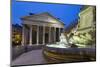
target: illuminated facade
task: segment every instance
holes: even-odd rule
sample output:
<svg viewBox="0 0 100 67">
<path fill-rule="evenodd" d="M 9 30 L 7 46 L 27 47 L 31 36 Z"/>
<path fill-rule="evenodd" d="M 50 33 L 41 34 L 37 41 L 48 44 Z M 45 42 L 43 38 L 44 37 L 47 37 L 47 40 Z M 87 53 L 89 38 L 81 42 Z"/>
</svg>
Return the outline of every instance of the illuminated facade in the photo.
<svg viewBox="0 0 100 67">
<path fill-rule="evenodd" d="M 21 18 L 23 26 L 22 41 L 22 45 L 28 44 L 31 45 L 35 45 L 33 44 L 38 45 L 44 45 L 50 43 L 54 43 L 58 41 L 59 41 L 59 37 L 62 31 L 63 31 L 64 25 L 63 23 L 56 18 L 55 18 L 50 14 L 46 12 L 45 13 L 35 14 L 32 15 L 32 14 L 28 16 L 22 17 L 24 18 Z"/>
<path fill-rule="evenodd" d="M 95 14 L 96 10 L 94 9 L 97 9 L 93 6 L 84 6 L 79 14 L 79 17 L 78 24 L 74 31 L 74 35 L 71 40 L 71 41 L 77 45 L 78 43 L 78 46 L 83 47 L 87 47 L 87 45 L 95 45 L 96 40 L 95 42 L 96 38 L 96 18 L 95 20 L 96 16 L 96 12 Z"/>
<path fill-rule="evenodd" d="M 77 33 L 84 33 L 89 32 L 89 31 L 94 29 L 95 27 L 96 21 L 94 19 L 96 18 L 94 16 L 96 15 L 94 13 L 95 7 L 91 6 L 87 6 L 83 8 L 83 9 L 79 14 L 79 19 L 78 26 Z"/>
</svg>

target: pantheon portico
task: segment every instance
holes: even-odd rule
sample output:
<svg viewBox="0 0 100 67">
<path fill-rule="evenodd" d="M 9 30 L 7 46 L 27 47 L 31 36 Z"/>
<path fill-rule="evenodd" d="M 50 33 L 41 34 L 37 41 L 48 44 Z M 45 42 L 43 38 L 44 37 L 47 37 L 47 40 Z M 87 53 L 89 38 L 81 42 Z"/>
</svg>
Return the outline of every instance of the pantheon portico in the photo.
<svg viewBox="0 0 100 67">
<path fill-rule="evenodd" d="M 38 14 L 35 14 L 27 16 L 21 18 L 23 27 L 22 32 L 22 45 L 31 45 L 29 46 L 34 45 L 45 45 L 46 44 L 59 42 L 59 37 L 61 33 L 62 32 L 63 32 L 64 27 L 64 23 L 63 23 L 56 18 L 50 14 L 46 12 Z"/>
</svg>

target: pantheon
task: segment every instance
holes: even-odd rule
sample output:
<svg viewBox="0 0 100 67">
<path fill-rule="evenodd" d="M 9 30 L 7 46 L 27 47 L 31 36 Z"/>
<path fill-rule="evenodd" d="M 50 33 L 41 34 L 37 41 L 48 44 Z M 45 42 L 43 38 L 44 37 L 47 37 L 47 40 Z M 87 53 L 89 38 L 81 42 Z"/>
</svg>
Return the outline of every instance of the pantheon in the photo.
<svg viewBox="0 0 100 67">
<path fill-rule="evenodd" d="M 29 46 L 37 45 L 41 45 L 50 44 L 54 43 L 59 42 L 59 37 L 62 32 L 63 32 L 64 28 L 64 26 L 65 24 L 59 20 L 59 19 L 54 17 L 54 16 L 47 12 L 42 12 L 44 13 L 35 14 L 31 14 L 27 16 L 25 16 L 21 18 L 23 27 L 22 32 L 22 45 L 31 45 Z"/>
</svg>

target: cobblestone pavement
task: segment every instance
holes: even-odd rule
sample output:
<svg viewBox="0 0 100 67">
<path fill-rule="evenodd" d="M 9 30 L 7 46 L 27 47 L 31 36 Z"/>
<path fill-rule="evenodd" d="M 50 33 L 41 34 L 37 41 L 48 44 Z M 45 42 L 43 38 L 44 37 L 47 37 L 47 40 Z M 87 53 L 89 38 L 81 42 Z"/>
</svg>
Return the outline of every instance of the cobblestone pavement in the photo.
<svg viewBox="0 0 100 67">
<path fill-rule="evenodd" d="M 43 64 L 47 63 L 44 57 L 43 58 L 42 49 L 37 49 L 39 50 L 33 50 L 29 52 L 23 54 L 19 56 L 19 57 L 12 61 L 11 65 L 13 66 L 14 65 L 23 65 L 36 64 Z"/>
</svg>

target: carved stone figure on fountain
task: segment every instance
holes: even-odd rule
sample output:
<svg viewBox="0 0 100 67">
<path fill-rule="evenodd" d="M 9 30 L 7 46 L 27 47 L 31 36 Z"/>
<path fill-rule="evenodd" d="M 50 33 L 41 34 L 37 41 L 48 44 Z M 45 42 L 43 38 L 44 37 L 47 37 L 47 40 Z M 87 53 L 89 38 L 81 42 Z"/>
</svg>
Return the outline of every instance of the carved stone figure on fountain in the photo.
<svg viewBox="0 0 100 67">
<path fill-rule="evenodd" d="M 62 48 L 70 48 L 72 46 L 68 43 L 70 42 L 68 40 L 70 39 L 66 38 L 67 37 L 63 34 L 65 33 L 61 33 L 60 40 L 60 42 L 56 42 L 56 44 L 51 44 L 45 45 L 49 47 Z"/>
<path fill-rule="evenodd" d="M 71 46 L 68 41 L 68 40 L 64 34 L 65 33 L 61 33 L 59 45 L 66 46 L 67 48 L 70 47 L 71 47 Z"/>
</svg>

